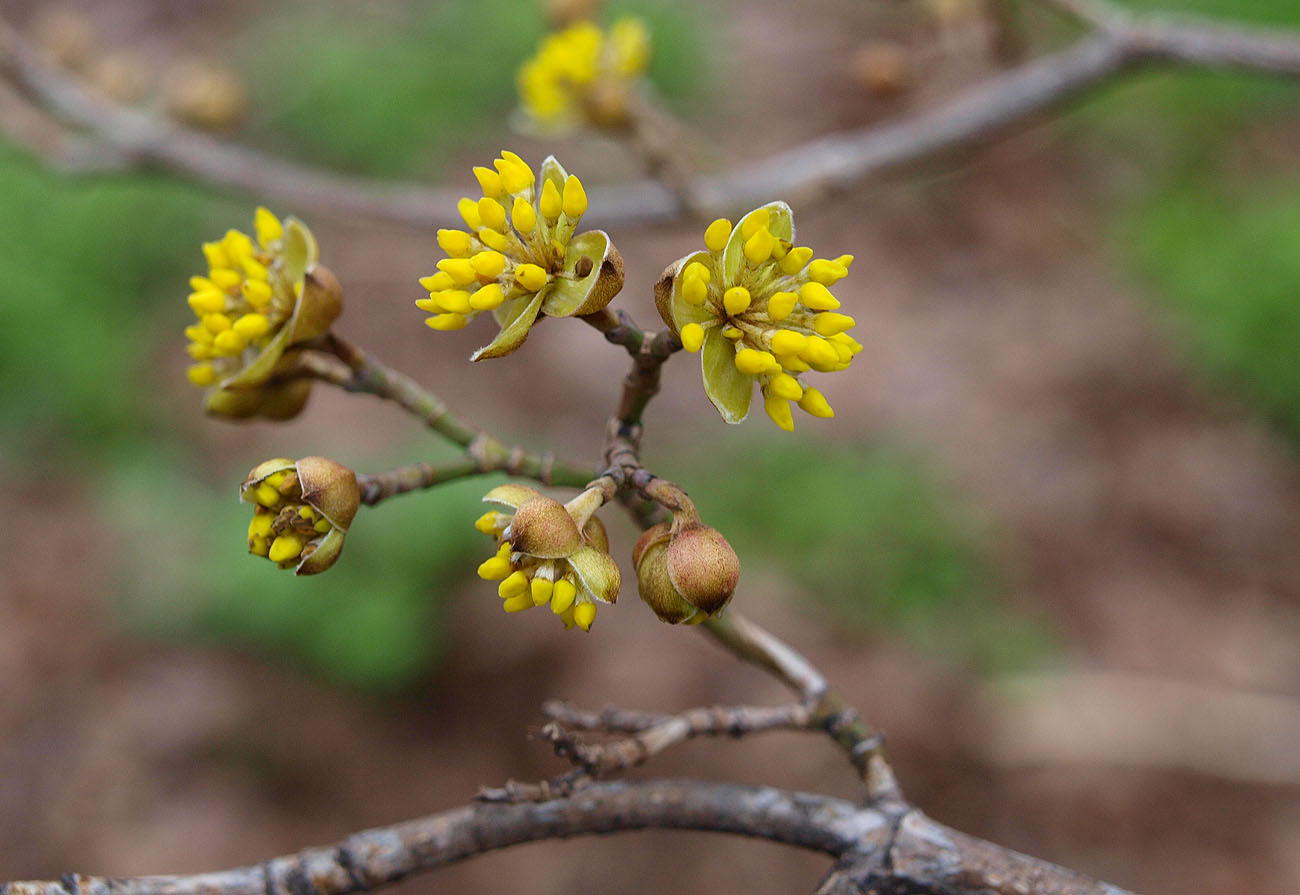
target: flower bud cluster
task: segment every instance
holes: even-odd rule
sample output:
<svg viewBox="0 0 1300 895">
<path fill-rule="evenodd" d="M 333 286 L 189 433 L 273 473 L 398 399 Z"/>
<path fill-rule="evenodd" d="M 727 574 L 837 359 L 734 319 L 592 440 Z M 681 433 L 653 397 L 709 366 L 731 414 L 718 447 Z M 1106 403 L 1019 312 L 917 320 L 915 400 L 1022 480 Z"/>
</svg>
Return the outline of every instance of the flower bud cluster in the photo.
<svg viewBox="0 0 1300 895">
<path fill-rule="evenodd" d="M 210 389 L 207 401 L 208 412 L 234 416 L 261 415 L 281 418 L 295 415 L 306 399 L 310 384 L 300 382 L 272 389 L 260 388 L 293 360 L 286 352 L 291 346 L 324 334 L 342 310 L 341 290 L 330 272 L 317 264 L 318 248 L 310 231 L 296 218 L 281 220 L 265 208 L 258 207 L 254 219 L 255 238 L 235 229 L 202 247 L 208 266 L 206 274 L 192 276 L 188 302 L 198 321 L 185 329 L 188 353 L 195 362 L 186 372 L 193 385 Z"/>
<path fill-rule="evenodd" d="M 856 325 L 853 318 L 839 312 L 840 302 L 828 289 L 846 276 L 853 259 L 850 254 L 831 259 L 815 258 L 811 248 L 795 245 L 792 212 L 784 202 L 772 202 L 745 215 L 734 228 L 726 218 L 714 221 L 705 232 L 706 251 L 692 253 L 671 265 L 656 286 L 656 303 L 663 320 L 677 332 L 686 350 L 702 353 L 705 391 L 726 422 L 737 423 L 747 416 L 755 381 L 760 387 L 766 412 L 781 429 L 793 430 L 792 403 L 814 417 L 833 417 L 833 410 L 820 392 L 799 380 L 805 371 L 834 372 L 846 369 L 863 346 L 847 333 Z"/>
<path fill-rule="evenodd" d="M 433 330 L 459 330 L 480 314 L 490 311 L 502 329 L 491 342 L 474 353 L 471 360 L 505 356 L 520 347 L 538 316 L 563 317 L 593 313 L 606 306 L 623 285 L 623 261 L 605 233 L 600 231 L 575 232 L 588 205 L 585 191 L 578 177 L 568 174 L 552 156 L 541 166 L 540 179 L 517 154 L 504 150 L 492 168 L 478 166 L 473 171 L 484 194 L 480 199 L 462 198 L 457 206 L 468 230 L 439 229 L 437 241 L 448 257 L 437 263 L 438 272 L 419 280 L 430 295 L 415 304 L 432 315 L 426 322 Z"/>
<path fill-rule="evenodd" d="M 360 505 L 360 492 L 355 475 L 351 470 L 324 457 L 307 457 L 297 461 L 281 458 L 266 461 L 253 469 L 240 487 L 241 499 L 254 505 L 254 514 L 248 529 L 249 552 L 269 559 L 283 569 L 294 568 L 297 575 L 314 574 L 328 569 L 340 555 L 346 533 Z"/>
<path fill-rule="evenodd" d="M 715 529 L 698 522 L 689 522 L 679 526 L 664 522 L 647 529 L 635 544 L 633 555 L 640 595 L 661 620 L 671 624 L 697 624 L 717 615 L 728 605 L 737 585 L 740 572 L 739 559 L 723 535 Z"/>
<path fill-rule="evenodd" d="M 496 539 L 497 552 L 477 568 L 480 578 L 499 582 L 498 592 L 506 612 L 513 613 L 548 605 L 567 627 L 589 631 L 596 616 L 598 603 L 615 603 L 622 581 L 618 566 L 609 554 L 608 540 L 603 524 L 593 514 L 604 501 L 599 489 L 589 489 L 564 505 L 524 485 L 508 484 L 491 490 L 483 499 L 504 509 L 487 511 L 474 523 L 478 530 Z"/>
<path fill-rule="evenodd" d="M 642 19 L 624 18 L 614 23 L 607 32 L 590 21 L 580 21 L 547 36 L 534 56 L 523 63 L 516 76 L 522 111 L 527 123 L 537 130 L 561 131 L 584 123 L 603 128 L 618 128 L 628 124 L 629 102 L 637 80 L 648 67 L 651 51 L 649 31 Z"/>
</svg>

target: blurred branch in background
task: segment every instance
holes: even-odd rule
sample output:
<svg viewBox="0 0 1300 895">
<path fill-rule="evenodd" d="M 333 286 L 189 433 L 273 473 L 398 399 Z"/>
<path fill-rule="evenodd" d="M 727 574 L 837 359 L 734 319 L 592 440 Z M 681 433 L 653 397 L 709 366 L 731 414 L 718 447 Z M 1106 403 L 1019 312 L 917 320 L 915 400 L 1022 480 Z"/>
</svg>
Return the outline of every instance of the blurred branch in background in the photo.
<svg viewBox="0 0 1300 895">
<path fill-rule="evenodd" d="M 704 216 L 735 211 L 779 195 L 794 203 L 846 188 L 865 177 L 988 136 L 1006 126 L 1078 96 L 1108 80 L 1147 64 L 1246 70 L 1300 77 L 1300 36 L 1277 31 L 1231 27 L 1212 21 L 1131 15 L 1110 5 L 1079 0 L 1046 0 L 1090 25 L 1087 35 L 1073 45 L 1011 69 L 944 104 L 884 124 L 813 140 L 764 160 L 736 166 L 722 174 L 697 176 L 675 190 L 693 213 Z M 91 156 L 55 145 L 44 152 L 48 163 L 76 170 L 159 168 L 217 186 L 232 187 L 294 204 L 392 220 L 424 228 L 446 224 L 460 191 L 418 185 L 360 180 L 296 164 L 230 144 L 95 94 L 74 76 L 45 60 L 15 29 L 0 20 L 0 64 L 8 78 L 55 117 L 94 140 L 103 152 Z M 673 191 L 647 180 L 592 190 L 592 218 L 604 223 L 675 218 L 685 211 Z"/>
</svg>

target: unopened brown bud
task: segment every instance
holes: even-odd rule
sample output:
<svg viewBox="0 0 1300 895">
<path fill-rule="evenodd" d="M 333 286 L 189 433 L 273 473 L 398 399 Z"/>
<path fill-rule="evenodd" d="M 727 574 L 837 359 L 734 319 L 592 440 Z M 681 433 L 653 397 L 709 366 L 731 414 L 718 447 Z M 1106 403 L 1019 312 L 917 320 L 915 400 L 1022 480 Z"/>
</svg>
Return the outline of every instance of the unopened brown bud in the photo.
<svg viewBox="0 0 1300 895">
<path fill-rule="evenodd" d="M 206 60 L 192 59 L 174 68 L 165 80 L 167 86 L 164 101 L 167 112 L 183 122 L 208 130 L 224 130 L 232 128 L 242 120 L 247 110 L 247 93 L 245 85 L 240 76 L 224 64 Z"/>
<path fill-rule="evenodd" d="M 341 313 L 343 305 L 343 289 L 332 271 L 320 264 L 314 264 L 305 272 L 302 290 L 290 324 L 292 328 L 289 340 L 289 344 L 298 344 L 320 336 L 327 332 Z"/>
<path fill-rule="evenodd" d="M 853 57 L 851 65 L 853 77 L 874 96 L 882 99 L 892 97 L 908 89 L 912 81 L 912 65 L 906 49 L 898 44 L 886 42 L 876 42 L 863 47 Z"/>
<path fill-rule="evenodd" d="M 636 543 L 633 553 L 633 561 L 637 576 L 639 595 L 661 620 L 670 624 L 678 624 L 692 621 L 701 611 L 684 600 L 673 584 L 668 574 L 667 559 L 667 549 L 669 538 L 669 523 L 662 523 L 645 531 Z"/>
<path fill-rule="evenodd" d="M 701 523 L 687 523 L 669 541 L 666 552 L 668 575 L 675 589 L 687 602 L 711 616 L 722 610 L 730 600 L 738 583 L 740 568 L 738 556 L 720 532 Z"/>
<path fill-rule="evenodd" d="M 513 550 L 543 559 L 569 557 L 583 542 L 576 523 L 563 504 L 549 497 L 538 495 L 527 500 L 520 504 L 507 530 L 507 534 Z"/>
<path fill-rule="evenodd" d="M 697 622 L 718 614 L 728 603 L 736 588 L 740 570 L 738 557 L 718 530 L 693 521 L 684 525 L 674 536 L 670 523 L 660 523 L 643 533 L 633 550 L 633 562 L 637 572 L 640 595 L 661 620 L 672 624 Z"/>
</svg>

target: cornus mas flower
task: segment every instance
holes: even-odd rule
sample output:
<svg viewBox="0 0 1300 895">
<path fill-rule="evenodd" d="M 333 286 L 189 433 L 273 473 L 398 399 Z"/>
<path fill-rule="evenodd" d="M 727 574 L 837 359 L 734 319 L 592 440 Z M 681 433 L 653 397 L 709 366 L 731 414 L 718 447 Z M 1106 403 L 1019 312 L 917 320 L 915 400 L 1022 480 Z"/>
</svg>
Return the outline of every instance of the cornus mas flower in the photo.
<svg viewBox="0 0 1300 895">
<path fill-rule="evenodd" d="M 508 484 L 491 490 L 483 499 L 506 509 L 489 511 L 475 522 L 476 529 L 497 539 L 497 553 L 479 566 L 478 575 L 487 580 L 499 581 L 498 592 L 503 599 L 505 612 L 512 613 L 546 605 L 561 618 L 566 628 L 589 630 L 596 616 L 597 603 L 615 603 L 621 584 L 619 568 L 608 552 L 608 540 L 603 524 L 593 514 L 604 501 L 598 489 L 585 491 L 565 505 L 524 485 Z"/>
<path fill-rule="evenodd" d="M 239 488 L 241 499 L 254 505 L 254 515 L 248 530 L 249 552 L 270 559 L 282 569 L 294 568 L 297 575 L 308 575 L 324 571 L 336 561 L 341 551 L 346 533 L 360 505 L 360 492 L 355 475 L 351 470 L 324 457 L 307 457 L 297 461 L 281 458 L 266 461 L 254 468 Z"/>
<path fill-rule="evenodd" d="M 650 37 L 644 22 L 635 18 L 625 18 L 614 23 L 607 33 L 591 22 L 582 21 L 546 36 L 534 56 L 523 63 L 516 76 L 525 127 L 541 131 L 563 131 L 585 123 L 604 128 L 618 128 L 627 125 L 630 102 L 637 80 L 646 70 L 650 57 Z"/>
<path fill-rule="evenodd" d="M 257 208 L 254 220 L 255 238 L 233 229 L 219 240 L 202 244 L 209 268 L 206 274 L 191 277 L 188 301 L 198 320 L 185 330 L 188 354 L 197 362 L 188 368 L 188 379 L 197 386 L 209 389 L 205 404 L 209 412 L 223 415 L 288 417 L 296 414 L 306 399 L 311 383 L 304 380 L 266 385 L 292 363 L 288 348 L 326 333 L 342 309 L 341 291 L 331 272 L 317 264 L 318 252 L 314 236 L 300 221 L 290 218 L 282 221 L 265 208 Z"/>
<path fill-rule="evenodd" d="M 490 312 L 501 328 L 495 339 L 472 354 L 471 360 L 500 357 L 517 350 L 539 316 L 564 317 L 594 313 L 607 305 L 623 286 L 623 261 L 604 231 L 575 232 L 588 204 L 582 184 L 551 156 L 541 165 L 540 180 L 518 155 L 505 150 L 492 168 L 477 167 L 473 169 L 484 194 L 481 199 L 462 198 L 458 206 L 468 230 L 439 229 L 437 242 L 449 257 L 437 263 L 438 272 L 419 280 L 430 296 L 415 303 L 419 308 L 434 314 L 426 321 L 433 330 L 459 330 L 481 313 Z"/>
<path fill-rule="evenodd" d="M 831 418 L 834 412 L 819 391 L 802 383 L 799 376 L 808 371 L 833 372 L 846 369 L 862 346 L 846 332 L 855 325 L 853 318 L 837 312 L 840 304 L 828 289 L 847 274 L 853 256 L 814 260 L 811 248 L 795 246 L 791 208 L 783 202 L 772 202 L 745 215 L 734 228 L 725 218 L 713 222 L 704 233 L 707 250 L 690 254 L 671 265 L 656 286 L 656 304 L 663 320 L 678 333 L 687 351 L 701 352 L 705 392 L 727 423 L 738 423 L 748 415 L 755 381 L 759 385 L 767 414 L 784 430 L 793 430 L 792 403 L 815 417 Z"/>
</svg>

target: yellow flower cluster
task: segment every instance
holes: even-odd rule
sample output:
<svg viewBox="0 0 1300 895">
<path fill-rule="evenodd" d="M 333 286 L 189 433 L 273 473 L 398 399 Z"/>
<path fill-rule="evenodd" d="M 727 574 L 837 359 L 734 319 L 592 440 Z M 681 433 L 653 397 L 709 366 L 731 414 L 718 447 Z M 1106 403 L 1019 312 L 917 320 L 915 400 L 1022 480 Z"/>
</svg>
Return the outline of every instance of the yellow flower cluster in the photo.
<svg viewBox="0 0 1300 895">
<path fill-rule="evenodd" d="M 480 578 L 499 582 L 498 590 L 505 612 L 514 613 L 548 604 L 566 627 L 589 631 L 597 614 L 597 603 L 614 603 L 621 585 L 620 569 L 608 553 L 608 540 L 603 524 L 592 514 L 603 502 L 598 491 L 586 491 L 564 505 L 524 485 L 509 484 L 493 489 L 483 500 L 503 506 L 512 512 L 488 511 L 475 522 L 476 529 L 495 538 L 498 544 L 496 553 L 477 568 Z"/>
<path fill-rule="evenodd" d="M 220 240 L 202 244 L 209 268 L 207 275 L 196 275 L 190 279 L 191 293 L 187 300 L 199 321 L 184 331 L 190 341 L 187 350 L 196 363 L 188 368 L 188 379 L 197 386 L 208 387 L 239 370 L 244 351 L 262 349 L 294 311 L 295 297 L 292 285 L 271 276 L 275 258 L 281 251 L 285 225 L 265 207 L 259 207 L 255 214 L 256 243 L 245 233 L 232 229 Z"/>
<path fill-rule="evenodd" d="M 793 430 L 792 402 L 815 417 L 833 417 L 832 409 L 818 390 L 804 385 L 798 377 L 807 371 L 832 372 L 846 369 L 863 346 L 846 332 L 855 325 L 853 318 L 838 312 L 841 303 L 828 289 L 846 275 L 853 259 L 849 254 L 833 259 L 814 259 L 812 249 L 793 245 L 793 217 L 786 203 L 774 202 L 748 213 L 735 227 L 726 219 L 715 220 L 705 231 L 706 251 L 689 255 L 670 267 L 656 289 L 656 302 L 664 320 L 676 329 L 687 351 L 702 352 L 706 392 L 727 422 L 738 422 L 747 415 L 755 380 L 760 387 L 766 412 L 781 429 Z"/>
<path fill-rule="evenodd" d="M 457 207 L 468 229 L 441 229 L 436 237 L 447 257 L 437 263 L 438 272 L 419 280 L 430 295 L 415 304 L 432 315 L 426 322 L 433 330 L 459 330 L 483 312 L 491 312 L 502 328 L 498 337 L 472 355 L 472 360 L 503 356 L 521 345 L 538 315 L 559 317 L 591 313 L 605 306 L 622 285 L 623 263 L 603 231 L 574 232 L 587 208 L 586 192 L 577 176 L 567 174 L 553 157 L 543 162 L 540 181 L 526 162 L 513 152 L 504 151 L 491 168 L 481 166 L 473 169 L 484 196 L 478 199 L 462 198 Z"/>
<path fill-rule="evenodd" d="M 534 56 L 523 63 L 516 76 L 523 113 L 540 129 L 559 130 L 585 122 L 601 127 L 617 127 L 626 123 L 629 101 L 636 79 L 647 69 L 650 57 L 650 38 L 645 23 L 637 18 L 625 18 L 614 23 L 607 32 L 589 21 L 582 21 L 546 36 Z"/>
<path fill-rule="evenodd" d="M 333 564 L 341 551 L 346 533 L 359 506 L 360 494 L 355 474 L 350 470 L 324 457 L 308 457 L 297 461 L 281 458 L 266 461 L 254 468 L 241 486 L 241 499 L 254 505 L 254 514 L 248 529 L 248 545 L 250 553 L 267 558 L 283 569 L 294 568 L 299 576 L 323 571 Z"/>
</svg>

